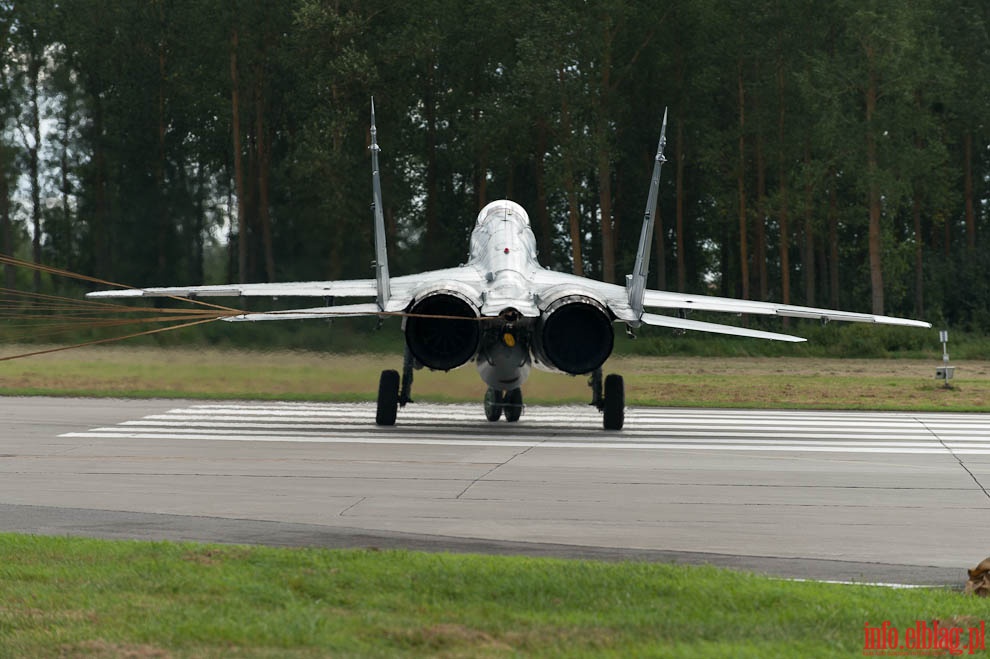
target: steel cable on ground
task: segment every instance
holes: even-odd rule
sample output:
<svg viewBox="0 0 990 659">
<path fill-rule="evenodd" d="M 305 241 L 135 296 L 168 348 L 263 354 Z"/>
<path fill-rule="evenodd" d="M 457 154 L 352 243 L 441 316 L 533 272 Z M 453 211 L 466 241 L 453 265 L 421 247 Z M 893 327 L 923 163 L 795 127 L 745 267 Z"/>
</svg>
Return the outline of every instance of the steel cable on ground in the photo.
<svg viewBox="0 0 990 659">
<path fill-rule="evenodd" d="M 156 334 L 238 316 L 246 316 L 248 312 L 227 306 L 211 303 L 192 297 L 166 295 L 162 298 L 195 305 L 201 308 L 164 308 L 123 304 L 104 301 L 74 298 L 52 294 L 0 287 L 0 320 L 9 321 L 2 325 L 6 338 L 37 340 L 75 332 L 125 327 L 131 325 L 169 323 L 177 324 L 119 336 L 103 338 L 14 355 L 0 357 L 4 361 L 96 345 Z M 381 311 L 369 314 L 363 311 L 344 311 L 331 313 L 315 309 L 311 313 L 313 318 L 360 316 L 405 317 L 440 320 L 489 322 L 502 320 L 499 316 L 457 316 L 441 314 L 412 313 L 405 311 Z M 30 262 L 0 254 L 0 264 L 114 288 L 135 289 L 130 286 L 50 266 Z M 289 315 L 306 316 L 307 310 L 267 311 L 268 316 Z M 114 313 L 118 317 L 106 317 Z"/>
<path fill-rule="evenodd" d="M 171 323 L 167 326 L 117 336 L 94 339 L 71 344 L 0 357 L 0 361 L 6 361 L 157 334 L 215 321 L 226 317 L 243 314 L 241 310 L 193 299 L 169 296 L 173 300 L 196 305 L 200 308 L 164 308 L 145 306 L 134 306 L 97 300 L 80 299 L 52 294 L 0 287 L 0 318 L 6 339 L 25 340 L 52 339 L 65 334 L 142 325 Z M 32 263 L 0 254 L 0 264 L 116 288 L 132 288 L 121 284 L 41 264 Z"/>
</svg>

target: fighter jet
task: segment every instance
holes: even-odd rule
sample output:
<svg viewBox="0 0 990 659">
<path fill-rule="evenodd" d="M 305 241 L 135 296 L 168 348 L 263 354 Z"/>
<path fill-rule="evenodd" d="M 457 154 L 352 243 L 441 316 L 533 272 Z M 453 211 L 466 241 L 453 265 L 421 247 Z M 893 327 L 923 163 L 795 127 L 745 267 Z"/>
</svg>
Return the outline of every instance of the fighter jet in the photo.
<svg viewBox="0 0 990 659">
<path fill-rule="evenodd" d="M 372 99 L 370 138 L 375 246 L 374 279 L 277 283 L 255 283 L 111 290 L 89 293 L 94 298 L 239 296 L 341 298 L 374 298 L 374 302 L 233 315 L 222 318 L 231 322 L 401 315 L 406 347 L 402 370 L 385 370 L 380 375 L 375 423 L 382 426 L 395 425 L 398 409 L 411 402 L 413 371 L 424 368 L 446 372 L 472 361 L 488 388 L 484 398 L 484 414 L 489 421 L 518 422 L 524 408 L 521 388 L 533 368 L 575 376 L 590 376 L 591 402 L 602 413 L 605 430 L 621 430 L 625 415 L 625 396 L 622 375 L 603 376 L 602 367 L 613 350 L 615 324 L 624 324 L 629 332 L 644 325 L 792 342 L 805 341 L 802 337 L 686 319 L 685 312 L 694 310 L 888 324 L 928 328 L 930 323 L 892 317 L 772 303 L 650 290 L 646 287 L 668 116 L 664 112 L 634 269 L 622 286 L 544 268 L 537 260 L 536 242 L 527 213 L 518 203 L 503 199 L 488 204 L 479 212 L 471 235 L 467 263 L 456 267 L 391 278 L 387 258 L 374 104 Z M 670 310 L 679 315 L 652 314 L 645 309 Z"/>
</svg>

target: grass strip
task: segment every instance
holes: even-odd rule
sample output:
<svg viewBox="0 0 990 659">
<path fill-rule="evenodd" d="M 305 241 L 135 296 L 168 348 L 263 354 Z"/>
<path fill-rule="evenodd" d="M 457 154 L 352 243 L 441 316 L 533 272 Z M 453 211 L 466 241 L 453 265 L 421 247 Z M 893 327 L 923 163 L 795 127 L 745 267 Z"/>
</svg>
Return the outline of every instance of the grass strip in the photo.
<svg viewBox="0 0 990 659">
<path fill-rule="evenodd" d="M 786 656 L 844 657 L 863 654 L 865 624 L 879 626 L 884 621 L 901 630 L 938 619 L 942 626 L 973 627 L 987 616 L 986 601 L 942 589 L 910 590 L 785 581 L 721 569 L 632 562 L 615 563 L 535 558 L 417 553 L 402 551 L 290 549 L 163 542 L 109 541 L 0 534 L 0 654 L 5 656 L 266 657 L 367 656 L 503 657 L 517 655 L 562 656 L 755 657 Z"/>
<path fill-rule="evenodd" d="M 614 356 L 605 364 L 605 371 L 625 375 L 627 403 L 638 406 L 900 410 L 969 412 L 990 410 L 990 362 L 959 363 L 952 389 L 947 389 L 934 379 L 936 360 L 884 360 L 775 357 L 708 358 L 686 357 Z M 0 363 L 0 395 L 37 395 L 240 399 L 318 401 L 374 401 L 379 375 L 382 370 L 402 366 L 398 355 L 345 355 L 303 351 L 277 350 L 265 352 L 240 350 L 111 346 L 78 350 Z M 414 400 L 442 402 L 480 402 L 486 388 L 471 365 L 446 373 L 416 371 L 413 388 Z M 525 402 L 532 404 L 578 404 L 590 401 L 587 379 L 534 371 L 524 387 Z"/>
</svg>

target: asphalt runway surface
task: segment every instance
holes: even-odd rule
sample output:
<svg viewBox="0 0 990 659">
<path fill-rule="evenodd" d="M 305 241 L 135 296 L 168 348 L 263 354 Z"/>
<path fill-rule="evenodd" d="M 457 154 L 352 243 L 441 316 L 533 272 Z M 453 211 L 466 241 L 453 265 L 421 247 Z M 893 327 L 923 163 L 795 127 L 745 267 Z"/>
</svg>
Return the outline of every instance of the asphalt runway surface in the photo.
<svg viewBox="0 0 990 659">
<path fill-rule="evenodd" d="M 479 405 L 412 404 L 401 410 L 395 428 L 375 427 L 373 404 L 343 404 L 39 398 L 0 398 L 0 531 L 113 538 L 190 540 L 294 546 L 367 547 L 713 564 L 792 578 L 961 586 L 970 568 L 989 554 L 990 415 L 716 410 L 629 408 L 623 432 L 603 432 L 600 415 L 591 407 L 528 407 L 519 423 L 487 423 Z"/>
</svg>

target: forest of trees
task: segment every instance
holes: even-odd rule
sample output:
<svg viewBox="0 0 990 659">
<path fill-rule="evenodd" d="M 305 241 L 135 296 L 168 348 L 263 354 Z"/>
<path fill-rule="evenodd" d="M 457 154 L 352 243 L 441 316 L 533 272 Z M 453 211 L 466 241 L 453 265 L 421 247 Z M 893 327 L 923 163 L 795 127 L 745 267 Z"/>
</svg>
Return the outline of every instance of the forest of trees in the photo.
<svg viewBox="0 0 990 659">
<path fill-rule="evenodd" d="M 990 36 L 990 4 L 983 0 L 590 0 L 574 2 L 330 0 L 0 0 L 0 253 L 133 285 L 368 277 L 372 258 L 369 105 L 375 97 L 393 275 L 463 262 L 475 213 L 490 200 L 509 197 L 528 209 L 544 265 L 617 282 L 631 271 L 663 109 L 670 112 L 651 287 L 903 315 L 980 329 L 990 322 Z M 21 284 L 9 267 L 3 276 L 7 289 Z"/>
</svg>

